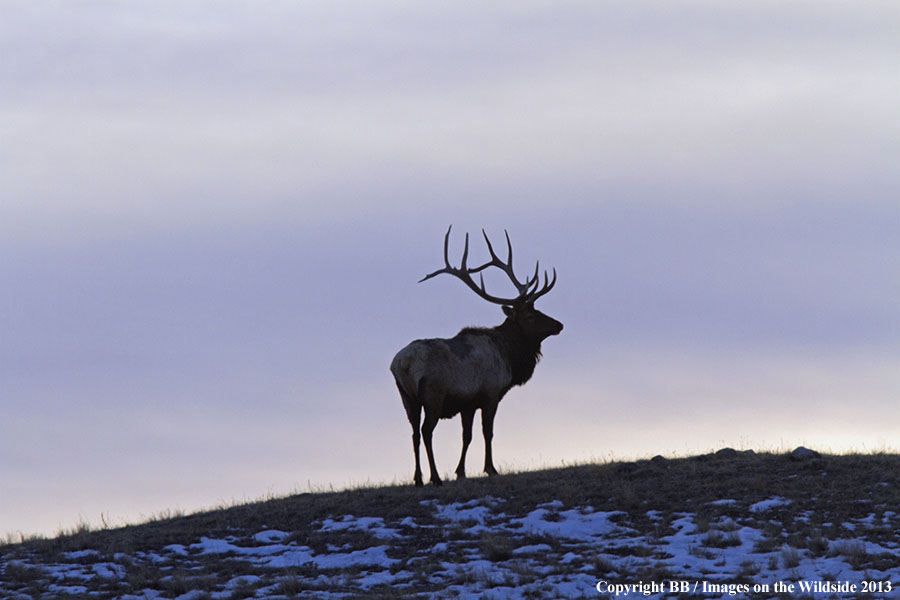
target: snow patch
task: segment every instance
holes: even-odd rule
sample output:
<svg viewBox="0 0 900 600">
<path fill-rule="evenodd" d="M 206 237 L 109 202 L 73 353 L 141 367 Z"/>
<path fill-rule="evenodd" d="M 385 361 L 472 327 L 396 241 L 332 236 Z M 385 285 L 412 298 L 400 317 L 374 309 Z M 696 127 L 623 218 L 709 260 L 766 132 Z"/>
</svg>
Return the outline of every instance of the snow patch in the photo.
<svg viewBox="0 0 900 600">
<path fill-rule="evenodd" d="M 758 513 L 767 511 L 776 508 L 790 505 L 791 501 L 781 497 L 776 496 L 756 503 L 750 506 L 748 510 L 753 513 Z"/>
<path fill-rule="evenodd" d="M 608 535 L 620 529 L 610 518 L 626 514 L 620 511 L 601 512 L 586 512 L 576 509 L 558 512 L 549 510 L 545 508 L 538 508 L 523 518 L 513 519 L 512 523 L 521 524 L 522 530 L 539 535 L 546 535 L 574 540 L 588 541 L 599 537 Z"/>
<path fill-rule="evenodd" d="M 386 527 L 383 518 L 377 517 L 356 517 L 352 515 L 345 515 L 338 520 L 330 518 L 325 519 L 320 527 L 320 531 L 324 532 L 333 531 L 366 531 L 379 538 L 388 539 L 399 537 L 399 532 L 395 529 Z"/>
<path fill-rule="evenodd" d="M 277 530 L 266 530 L 258 533 L 253 536 L 254 540 L 261 543 L 269 543 L 280 542 L 289 537 L 291 534 Z"/>
</svg>

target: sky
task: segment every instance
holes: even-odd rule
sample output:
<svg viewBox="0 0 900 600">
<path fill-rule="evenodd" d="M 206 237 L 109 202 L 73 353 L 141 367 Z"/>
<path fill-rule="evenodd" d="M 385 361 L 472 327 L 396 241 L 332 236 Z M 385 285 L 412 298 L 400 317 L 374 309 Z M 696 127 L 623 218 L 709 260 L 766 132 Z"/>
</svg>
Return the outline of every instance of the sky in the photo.
<svg viewBox="0 0 900 600">
<path fill-rule="evenodd" d="M 561 335 L 546 340 L 534 378 L 504 398 L 495 424 L 494 459 L 501 472 L 591 461 L 689 455 L 722 447 L 787 451 L 800 444 L 828 451 L 898 451 L 900 424 L 900 115 L 900 8 L 894 2 L 532 2 L 490 4 L 387 2 L 39 2 L 7 0 L 0 21 L 0 503 L 0 534 L 50 534 L 82 523 L 131 523 L 168 511 L 188 511 L 298 492 L 412 481 L 410 429 L 388 368 L 393 355 L 413 338 L 453 336 L 464 325 L 499 325 L 504 315 L 449 276 L 416 283 L 442 264 L 442 236 L 452 223 L 451 257 L 460 257 L 464 232 L 472 234 L 472 262 L 485 255 L 481 228 L 499 245 L 508 230 L 521 274 L 540 264 L 557 269 L 558 285 L 537 306 L 566 325 Z M 460 424 L 442 420 L 434 436 L 439 472 L 450 475 L 459 456 Z M 468 460 L 470 474 L 479 472 L 484 448 L 477 432 Z M 506 294 L 502 279 L 487 278 L 492 292 Z"/>
</svg>

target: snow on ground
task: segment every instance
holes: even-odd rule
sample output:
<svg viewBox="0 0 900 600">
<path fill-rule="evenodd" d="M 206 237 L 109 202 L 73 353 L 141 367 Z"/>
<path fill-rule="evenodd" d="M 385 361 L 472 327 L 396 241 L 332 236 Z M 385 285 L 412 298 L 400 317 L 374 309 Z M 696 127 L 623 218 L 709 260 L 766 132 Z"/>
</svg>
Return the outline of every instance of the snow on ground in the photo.
<svg viewBox="0 0 900 600">
<path fill-rule="evenodd" d="M 422 502 L 430 517 L 406 517 L 391 523 L 380 517 L 335 515 L 314 524 L 318 541 L 300 539 L 286 531 L 264 529 L 246 537 L 201 538 L 188 545 L 172 544 L 151 552 L 105 556 L 94 550 L 64 553 L 54 563 L 35 557 L 0 557 L 0 595 L 4 598 L 116 597 L 126 599 L 176 598 L 182 600 L 241 598 L 343 598 L 381 592 L 428 589 L 427 597 L 552 598 L 621 598 L 629 586 L 666 586 L 675 581 L 701 586 L 697 598 L 776 598 L 775 584 L 810 581 L 860 584 L 864 581 L 890 582 L 900 561 L 897 541 L 875 543 L 865 538 L 865 531 L 874 526 L 897 527 L 896 512 L 869 516 L 843 525 L 857 537 L 834 540 L 819 539 L 795 548 L 780 527 L 777 511 L 790 503 L 778 496 L 753 504 L 734 516 L 740 502 L 726 497 L 710 505 L 724 511 L 715 518 L 689 513 L 664 514 L 656 510 L 634 516 L 620 511 L 598 511 L 589 506 L 565 507 L 560 501 L 542 504 L 521 517 L 506 514 L 502 500 L 490 497 L 461 503 Z M 672 597 L 651 587 L 630 588 L 630 597 Z M 769 593 L 742 593 L 742 585 L 769 586 Z M 816 598 L 849 597 L 840 593 L 824 594 Z"/>
<path fill-rule="evenodd" d="M 791 501 L 780 497 L 774 497 L 752 504 L 748 510 L 753 513 L 764 512 L 770 509 L 790 505 Z"/>
</svg>

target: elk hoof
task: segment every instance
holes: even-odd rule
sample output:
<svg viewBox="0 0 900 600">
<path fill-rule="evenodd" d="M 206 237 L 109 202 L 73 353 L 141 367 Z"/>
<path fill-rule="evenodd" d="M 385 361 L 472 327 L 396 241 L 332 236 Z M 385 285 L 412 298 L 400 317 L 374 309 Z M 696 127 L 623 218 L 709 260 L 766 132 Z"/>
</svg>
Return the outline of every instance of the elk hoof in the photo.
<svg viewBox="0 0 900 600">
<path fill-rule="evenodd" d="M 436 486 L 434 487 L 439 487 L 443 485 L 443 483 L 441 479 L 438 478 L 436 479 L 431 480 L 432 485 Z"/>
<path fill-rule="evenodd" d="M 459 480 L 466 479 L 466 474 L 464 470 L 460 470 L 462 471 L 456 471 L 457 479 Z"/>
<path fill-rule="evenodd" d="M 497 471 L 494 467 L 490 467 L 485 469 L 485 473 L 490 477 L 498 475 Z"/>
</svg>

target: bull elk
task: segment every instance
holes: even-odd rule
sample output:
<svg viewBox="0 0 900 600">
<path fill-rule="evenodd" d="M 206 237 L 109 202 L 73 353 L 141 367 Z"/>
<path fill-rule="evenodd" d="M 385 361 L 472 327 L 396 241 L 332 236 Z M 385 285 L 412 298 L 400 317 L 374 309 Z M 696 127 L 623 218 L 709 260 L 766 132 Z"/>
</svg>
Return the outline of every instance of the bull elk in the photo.
<svg viewBox="0 0 900 600">
<path fill-rule="evenodd" d="M 535 301 L 550 291 L 556 283 L 556 270 L 550 279 L 545 270 L 542 286 L 537 263 L 534 275 L 522 282 L 514 274 L 512 263 L 512 245 L 506 232 L 508 255 L 505 263 L 496 255 L 487 234 L 482 230 L 491 260 L 477 267 L 468 267 L 468 233 L 459 269 L 450 265 L 448 254 L 451 225 L 444 238 L 444 267 L 425 276 L 420 283 L 443 273 L 456 277 L 484 300 L 501 306 L 506 318 L 503 323 L 493 328 L 467 327 L 451 338 L 422 339 L 413 341 L 396 354 L 390 367 L 413 431 L 412 437 L 415 461 L 414 484 L 423 486 L 419 451 L 421 414 L 424 408 L 424 419 L 421 429 L 430 469 L 430 482 L 436 486 L 442 483 L 436 468 L 431 436 L 440 418 L 449 419 L 460 413 L 462 422 L 462 453 L 455 472 L 459 479 L 465 478 L 466 452 L 471 441 L 474 413 L 481 409 L 485 454 L 484 471 L 489 475 L 497 474 L 492 458 L 493 423 L 499 402 L 513 386 L 522 385 L 530 379 L 541 356 L 542 340 L 562 332 L 563 324 L 534 308 Z M 509 298 L 495 296 L 486 291 L 482 271 L 494 266 L 506 274 L 519 294 Z M 480 280 L 477 285 L 471 276 L 477 272 Z"/>
</svg>

